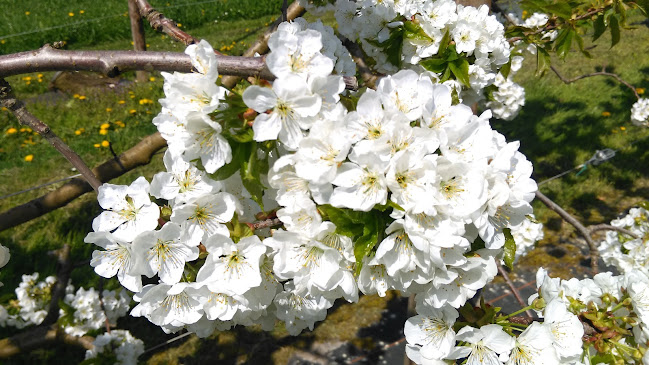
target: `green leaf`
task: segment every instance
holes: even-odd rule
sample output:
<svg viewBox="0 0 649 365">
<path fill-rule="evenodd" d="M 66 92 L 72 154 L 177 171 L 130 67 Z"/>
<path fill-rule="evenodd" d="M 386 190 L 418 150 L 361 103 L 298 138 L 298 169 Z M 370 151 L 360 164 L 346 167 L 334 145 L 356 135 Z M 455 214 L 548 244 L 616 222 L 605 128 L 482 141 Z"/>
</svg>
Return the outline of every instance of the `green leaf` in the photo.
<svg viewBox="0 0 649 365">
<path fill-rule="evenodd" d="M 580 51 L 584 56 L 588 58 L 592 58 L 592 56 L 584 47 L 584 41 L 580 34 L 575 33 L 574 38 L 576 41 L 578 45 Z"/>
<path fill-rule="evenodd" d="M 614 15 L 612 15 L 609 20 L 610 31 L 611 35 L 611 48 L 618 44 L 620 40 L 620 27 L 618 18 Z"/>
<path fill-rule="evenodd" d="M 262 199 L 265 188 L 261 182 L 260 177 L 262 170 L 260 161 L 257 156 L 257 144 L 254 142 L 242 144 L 243 147 L 241 152 L 244 157 L 244 159 L 241 165 L 240 174 L 243 185 L 250 194 L 252 199 L 261 207 L 262 211 L 264 210 L 263 202 Z"/>
<path fill-rule="evenodd" d="M 470 83 L 469 72 L 469 63 L 467 59 L 462 58 L 449 63 L 449 68 L 454 75 L 456 79 L 466 86 L 470 88 L 471 87 Z"/>
<path fill-rule="evenodd" d="M 568 2 L 562 1 L 558 1 L 558 2 L 546 5 L 545 9 L 547 13 L 553 14 L 565 19 L 570 19 L 572 15 L 573 8 Z"/>
<path fill-rule="evenodd" d="M 363 234 L 363 225 L 353 222 L 348 215 L 345 209 L 337 208 L 330 205 L 322 205 L 317 208 L 324 217 L 336 225 L 336 233 L 347 236 L 352 238 Z"/>
<path fill-rule="evenodd" d="M 432 72 L 439 73 L 443 73 L 446 69 L 448 65 L 448 61 L 446 59 L 434 58 L 429 58 L 421 60 L 419 64 L 427 70 Z"/>
<path fill-rule="evenodd" d="M 440 77 L 440 82 L 442 83 L 448 80 L 449 80 L 450 76 L 451 76 L 451 72 L 450 67 L 447 67 L 442 74 L 441 79 Z"/>
<path fill-rule="evenodd" d="M 570 28 L 564 28 L 559 34 L 556 40 L 554 45 L 558 55 L 561 59 L 565 59 L 569 52 L 571 48 L 572 44 L 572 40 L 575 33 L 574 29 Z"/>
<path fill-rule="evenodd" d="M 626 4 L 625 4 L 621 2 L 617 2 L 615 8 L 617 12 L 620 16 L 620 25 L 624 27 L 626 27 L 627 16 L 626 11 Z"/>
<path fill-rule="evenodd" d="M 537 67 L 536 76 L 539 77 L 544 75 L 546 71 L 550 68 L 551 60 L 549 53 L 543 48 L 537 46 Z"/>
<path fill-rule="evenodd" d="M 422 41 L 428 41 L 432 42 L 433 41 L 425 32 L 420 25 L 415 23 L 411 21 L 404 21 L 404 37 L 415 40 Z"/>
<path fill-rule="evenodd" d="M 503 231 L 505 237 L 504 252 L 504 257 L 503 257 L 505 265 L 511 269 L 513 269 L 513 265 L 515 257 L 516 251 L 516 243 L 511 233 L 511 229 L 505 228 Z"/>
<path fill-rule="evenodd" d="M 446 51 L 449 45 L 451 37 L 450 35 L 450 31 L 448 29 L 440 42 L 440 46 L 438 50 L 438 54 L 441 55 L 445 54 Z"/>
<path fill-rule="evenodd" d="M 592 40 L 593 42 L 600 38 L 604 33 L 606 30 L 607 24 L 606 26 L 605 17 L 602 13 L 596 19 L 594 22 L 593 27 L 594 25 L 594 31 Z"/>
<path fill-rule="evenodd" d="M 501 67 L 500 72 L 502 74 L 505 79 L 507 79 L 511 71 L 511 66 L 512 58 L 510 57 L 509 61 L 504 65 Z"/>
<path fill-rule="evenodd" d="M 399 27 L 391 30 L 391 33 L 386 45 L 385 50 L 387 54 L 387 60 L 392 64 L 398 67 L 402 66 L 401 65 L 401 57 L 403 45 L 404 35 L 404 31 L 403 27 Z"/>
</svg>

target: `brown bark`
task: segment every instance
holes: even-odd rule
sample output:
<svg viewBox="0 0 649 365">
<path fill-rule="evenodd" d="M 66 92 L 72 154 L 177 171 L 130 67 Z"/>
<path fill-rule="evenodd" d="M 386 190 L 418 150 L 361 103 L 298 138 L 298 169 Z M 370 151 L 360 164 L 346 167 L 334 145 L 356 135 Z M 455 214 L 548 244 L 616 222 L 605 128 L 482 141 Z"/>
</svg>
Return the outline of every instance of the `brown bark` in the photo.
<svg viewBox="0 0 649 365">
<path fill-rule="evenodd" d="M 146 44 L 144 30 L 144 26 L 139 11 L 138 7 L 135 0 L 127 0 L 128 2 L 129 13 L 131 30 L 134 49 L 136 51 L 146 51 Z M 147 79 L 147 73 L 143 71 L 136 71 L 136 81 L 141 82 L 145 82 Z"/>
<path fill-rule="evenodd" d="M 10 209 L 0 214 L 0 231 L 11 228 L 23 223 L 41 216 L 49 212 L 64 206 L 83 194 L 93 190 L 83 179 L 74 179 L 57 189 L 27 203 Z M 166 146 L 166 142 L 159 133 L 155 133 L 143 139 L 135 146 L 121 154 L 118 160 L 111 159 L 93 169 L 94 174 L 103 182 L 107 182 L 135 168 L 149 163 L 154 153 Z"/>
<path fill-rule="evenodd" d="M 148 20 L 151 26 L 151 27 L 157 31 L 165 33 L 174 39 L 188 45 L 200 42 L 200 40 L 181 30 L 174 21 L 166 17 L 161 13 L 155 9 L 145 0 L 131 0 L 134 1 L 139 10 L 140 15 Z"/>
<path fill-rule="evenodd" d="M 27 352 L 56 342 L 60 342 L 71 345 L 77 346 L 87 350 L 94 348 L 93 344 L 94 338 L 87 336 L 78 337 L 69 335 L 54 326 L 39 326 L 20 333 L 14 336 L 0 340 L 0 358 L 8 358 L 22 352 Z"/>
</svg>

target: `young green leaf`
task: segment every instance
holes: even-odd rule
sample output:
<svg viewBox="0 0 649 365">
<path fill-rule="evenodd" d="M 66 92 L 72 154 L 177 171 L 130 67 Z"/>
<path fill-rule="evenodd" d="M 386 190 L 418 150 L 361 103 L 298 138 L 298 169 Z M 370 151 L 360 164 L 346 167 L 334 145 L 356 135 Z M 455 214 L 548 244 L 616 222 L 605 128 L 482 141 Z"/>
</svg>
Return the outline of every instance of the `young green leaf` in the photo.
<svg viewBox="0 0 649 365">
<path fill-rule="evenodd" d="M 575 35 L 574 29 L 570 28 L 564 28 L 559 34 L 555 42 L 555 49 L 558 55 L 561 59 L 565 59 L 571 49 L 573 36 Z"/>
<path fill-rule="evenodd" d="M 470 83 L 469 72 L 469 63 L 466 59 L 462 58 L 449 63 L 449 68 L 454 75 L 456 79 L 466 86 L 470 88 L 471 87 Z"/>
<path fill-rule="evenodd" d="M 550 67 L 551 63 L 551 59 L 549 53 L 543 48 L 537 46 L 537 67 L 536 76 L 539 77 L 543 76 L 545 73 Z"/>
<path fill-rule="evenodd" d="M 596 19 L 594 22 L 593 27 L 594 25 L 594 31 L 592 41 L 596 41 L 598 39 L 603 35 L 606 30 L 607 25 L 605 21 L 605 16 L 601 13 Z"/>
<path fill-rule="evenodd" d="M 242 144 L 243 147 L 241 152 L 244 157 L 244 159 L 241 165 L 240 174 L 243 185 L 250 194 L 252 199 L 260 206 L 263 211 L 264 208 L 262 199 L 265 187 L 263 185 L 260 178 L 262 172 L 260 161 L 257 155 L 257 145 L 254 141 L 249 143 Z M 268 171 L 263 171 L 265 173 Z"/>
<path fill-rule="evenodd" d="M 620 40 L 620 28 L 619 21 L 616 15 L 612 15 L 609 20 L 609 24 L 611 36 L 611 48 L 618 44 Z"/>
<path fill-rule="evenodd" d="M 513 269 L 513 265 L 515 257 L 516 251 L 516 243 L 511 233 L 511 229 L 505 228 L 503 232 L 505 236 L 504 252 L 504 256 L 503 258 L 505 265 L 511 269 Z"/>
</svg>

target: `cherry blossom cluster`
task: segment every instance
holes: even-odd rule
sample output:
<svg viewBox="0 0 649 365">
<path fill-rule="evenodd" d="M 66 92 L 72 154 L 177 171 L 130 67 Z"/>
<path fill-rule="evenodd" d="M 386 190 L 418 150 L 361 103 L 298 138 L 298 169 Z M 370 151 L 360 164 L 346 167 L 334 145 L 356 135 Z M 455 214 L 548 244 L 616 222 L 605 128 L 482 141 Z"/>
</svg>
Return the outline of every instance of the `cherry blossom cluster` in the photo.
<svg viewBox="0 0 649 365">
<path fill-rule="evenodd" d="M 510 60 L 510 46 L 504 36 L 504 28 L 494 15 L 489 15 L 489 9 L 485 4 L 479 8 L 456 5 L 454 0 L 400 1 L 363 1 L 337 0 L 336 5 L 336 16 L 339 32 L 350 40 L 359 41 L 365 51 L 376 63 L 375 70 L 385 73 L 392 73 L 399 70 L 401 62 L 411 65 L 422 65 L 429 69 L 422 60 L 434 58 L 440 50 L 452 44 L 453 50 L 461 57 L 471 58 L 468 72 L 470 76 L 470 88 L 464 91 L 464 98 L 482 99 L 481 91 L 487 86 L 493 84 L 499 69 Z M 385 46 L 391 44 L 395 31 L 407 30 L 402 46 L 397 49 L 399 62 L 394 62 L 392 49 L 385 50 Z M 440 79 L 445 77 L 441 74 L 436 74 Z"/>
<path fill-rule="evenodd" d="M 649 99 L 645 98 L 641 98 L 632 106 L 631 113 L 631 120 L 635 125 L 644 126 L 649 126 Z"/>
<path fill-rule="evenodd" d="M 584 334 L 583 351 L 573 363 L 578 364 L 616 363 L 633 364 L 645 364 L 649 362 L 649 352 L 647 346 L 649 338 L 649 277 L 643 271 L 631 271 L 615 277 L 611 272 L 599 273 L 592 278 L 563 280 L 549 277 L 546 271 L 540 268 L 536 278 L 538 293 L 528 298 L 533 307 L 540 307 L 544 303 L 549 303 L 543 312 L 545 321 L 549 321 L 549 307 L 553 302 L 560 301 L 570 313 L 581 319 Z M 565 334 L 571 332 L 567 326 L 568 320 L 552 331 Z M 576 340 L 570 341 L 566 338 L 561 346 L 566 349 L 574 344 L 576 350 Z M 576 323 L 572 333 L 577 333 Z"/>
<path fill-rule="evenodd" d="M 122 290 L 112 291 L 104 290 L 101 296 L 92 288 L 87 290 L 80 288 L 75 292 L 73 286 L 69 284 L 66 288 L 66 294 L 63 300 L 63 304 L 59 312 L 59 322 L 66 333 L 75 336 L 82 336 L 91 331 L 104 327 L 107 321 L 114 324 L 119 317 L 125 316 L 130 307 L 130 297 Z M 17 298 L 5 306 L 0 306 L 0 326 L 13 326 L 20 329 L 30 325 L 39 325 L 45 318 L 50 305 L 52 289 L 57 279 L 52 275 L 42 281 L 38 281 L 39 273 L 35 273 L 31 275 L 23 275 L 22 281 L 15 290 Z"/>
<path fill-rule="evenodd" d="M 617 227 L 625 229 L 636 235 L 637 239 L 625 233 L 617 231 L 607 231 L 605 239 L 600 243 L 599 250 L 602 258 L 607 265 L 613 265 L 620 273 L 627 273 L 635 271 L 640 271 L 649 276 L 649 211 L 643 208 L 632 208 L 627 215 L 619 219 L 611 221 L 611 225 Z"/>
<path fill-rule="evenodd" d="M 384 295 L 390 289 L 417 295 L 418 307 L 444 310 L 460 307 L 497 274 L 496 265 L 512 228 L 524 224 L 537 184 L 531 179 L 532 165 L 518 150 L 519 142 L 509 142 L 489 126 L 490 111 L 476 117 L 467 105 L 453 103 L 452 90 L 430 74 L 405 70 L 379 80 L 376 90 L 347 95 L 342 76 L 349 72 L 349 56 L 328 27 L 299 20 L 282 24 L 269 41 L 270 52 L 265 61 L 277 80 L 247 87 L 239 96 L 249 109 L 241 124 L 228 127 L 216 115 L 225 115 L 234 96 L 215 84 L 219 73 L 212 48 L 205 41 L 186 49 L 197 72 L 190 74 L 165 74 L 163 109 L 154 122 L 170 146 L 163 158 L 167 171 L 156 174 L 150 184 L 141 176 L 129 186 L 105 184 L 99 189 L 98 201 L 104 210 L 95 220 L 86 241 L 103 248 L 94 252 L 91 264 L 100 276 L 118 278 L 139 303 L 130 315 L 143 316 L 168 332 L 186 328 L 202 336 L 237 325 L 259 324 L 270 329 L 279 318 L 294 335 L 322 320 L 338 297 L 354 303 L 360 293 Z M 247 132 L 255 146 L 267 146 L 248 155 L 247 167 L 266 157 L 270 169 L 262 172 L 261 184 L 271 187 L 264 194 L 266 210 L 278 207 L 276 214 L 283 226 L 266 237 L 257 235 L 239 221 L 243 215 L 243 198 L 250 197 L 235 176 L 219 182 L 211 179 L 233 160 L 232 145 L 246 139 Z M 355 108 L 341 102 L 341 97 L 355 101 Z M 237 183 L 242 194 L 230 193 Z"/>
<path fill-rule="evenodd" d="M 540 313 L 545 317 L 543 322 L 535 321 L 528 325 L 519 324 L 507 321 L 508 317 L 496 317 L 497 322 L 478 326 L 458 326 L 456 322 L 459 316 L 458 311 L 452 308 L 436 309 L 422 308 L 419 315 L 412 317 L 406 322 L 404 331 L 407 343 L 406 354 L 417 364 L 447 364 L 449 359 L 474 364 L 498 365 L 503 364 L 579 364 L 583 350 L 582 345 L 583 327 L 578 317 L 569 311 L 568 304 L 558 298 L 549 302 Z"/>
<path fill-rule="evenodd" d="M 535 220 L 533 213 L 524 220 L 518 225 L 512 227 L 511 230 L 512 235 L 516 244 L 516 254 L 515 256 L 516 260 L 524 256 L 533 249 L 536 243 L 544 238 L 543 224 Z"/>
<path fill-rule="evenodd" d="M 513 81 L 514 75 L 522 68 L 523 56 L 512 56 L 510 71 L 506 78 L 500 71 L 496 76 L 495 80 L 491 86 L 487 87 L 487 94 L 484 100 L 479 101 L 487 108 L 490 109 L 496 118 L 509 121 L 515 118 L 525 104 L 525 91 L 523 87 Z"/>
<path fill-rule="evenodd" d="M 121 365 L 137 365 L 137 359 L 144 351 L 144 346 L 143 341 L 132 336 L 130 332 L 125 330 L 112 330 L 111 332 L 107 332 L 96 337 L 93 343 L 94 348 L 86 351 L 85 360 L 95 359 L 99 360 L 95 363 L 107 363 Z"/>
</svg>

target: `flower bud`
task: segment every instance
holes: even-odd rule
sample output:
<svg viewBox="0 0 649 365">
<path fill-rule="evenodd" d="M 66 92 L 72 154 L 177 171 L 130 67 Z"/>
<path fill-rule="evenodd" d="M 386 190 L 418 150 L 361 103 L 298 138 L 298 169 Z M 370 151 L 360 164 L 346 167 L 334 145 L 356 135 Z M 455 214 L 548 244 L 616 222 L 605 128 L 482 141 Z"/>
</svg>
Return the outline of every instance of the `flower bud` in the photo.
<svg viewBox="0 0 649 365">
<path fill-rule="evenodd" d="M 168 205 L 164 205 L 161 209 L 161 218 L 167 221 L 169 221 L 172 213 L 172 208 Z"/>
<path fill-rule="evenodd" d="M 545 300 L 543 298 L 539 297 L 535 299 L 534 299 L 532 303 L 532 308 L 538 311 L 542 311 L 546 306 Z"/>
</svg>

